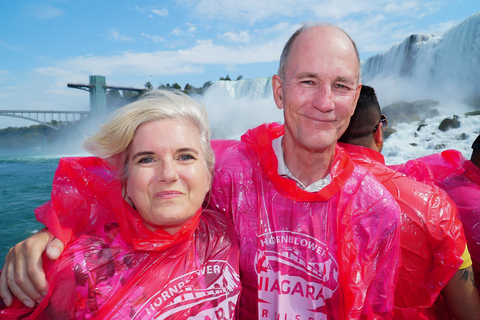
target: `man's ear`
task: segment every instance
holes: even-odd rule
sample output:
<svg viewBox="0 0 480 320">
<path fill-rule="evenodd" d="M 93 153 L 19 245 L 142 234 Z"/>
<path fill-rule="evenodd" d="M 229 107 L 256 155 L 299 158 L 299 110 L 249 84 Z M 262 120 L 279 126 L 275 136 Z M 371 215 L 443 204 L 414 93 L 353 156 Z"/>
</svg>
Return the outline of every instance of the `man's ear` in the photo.
<svg viewBox="0 0 480 320">
<path fill-rule="evenodd" d="M 380 123 L 377 125 L 377 129 L 374 133 L 375 144 L 379 150 L 376 151 L 381 152 L 383 145 L 384 140 L 383 139 L 383 133 L 381 129 L 382 123 Z"/>
<path fill-rule="evenodd" d="M 274 100 L 278 109 L 283 109 L 283 103 L 282 80 L 280 76 L 275 74 L 272 78 L 272 88 Z"/>
</svg>

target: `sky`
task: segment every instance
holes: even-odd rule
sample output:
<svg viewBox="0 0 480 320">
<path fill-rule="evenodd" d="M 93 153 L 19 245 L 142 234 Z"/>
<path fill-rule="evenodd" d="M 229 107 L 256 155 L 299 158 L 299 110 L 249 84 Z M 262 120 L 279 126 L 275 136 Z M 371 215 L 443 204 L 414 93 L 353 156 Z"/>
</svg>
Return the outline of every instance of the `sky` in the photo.
<svg viewBox="0 0 480 320">
<path fill-rule="evenodd" d="M 356 41 L 362 60 L 385 51 L 414 33 L 443 33 L 469 16 L 480 11 L 480 2 L 476 0 L 434 0 L 430 1 L 410 0 L 306 0 L 302 1 L 286 0 L 170 0 L 116 1 L 74 0 L 34 0 L 0 0 L 0 109 L 86 111 L 89 107 L 89 96 L 85 91 L 66 87 L 68 83 L 87 84 L 90 75 L 106 76 L 107 85 L 143 88 L 148 81 L 154 86 L 177 83 L 183 88 L 187 83 L 198 88 L 208 81 L 216 81 L 228 75 L 234 80 L 240 75 L 245 79 L 270 76 L 276 73 L 280 53 L 288 37 L 305 21 L 325 21 L 337 24 Z M 0 116 L 0 128 L 11 126 L 31 126 L 35 122 Z"/>
</svg>

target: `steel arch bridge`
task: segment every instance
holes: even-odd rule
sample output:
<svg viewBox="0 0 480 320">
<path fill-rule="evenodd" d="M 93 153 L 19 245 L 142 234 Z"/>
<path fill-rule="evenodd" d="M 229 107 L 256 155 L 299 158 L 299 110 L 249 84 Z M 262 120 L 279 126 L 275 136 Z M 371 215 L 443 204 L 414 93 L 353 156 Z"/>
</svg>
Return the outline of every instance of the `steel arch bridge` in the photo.
<svg viewBox="0 0 480 320">
<path fill-rule="evenodd" d="M 82 119 L 88 116 L 91 113 L 88 111 L 59 111 L 51 110 L 47 111 L 39 110 L 0 110 L 0 116 L 5 116 L 19 118 L 33 121 L 49 127 L 53 129 L 58 130 L 63 126 L 65 127 L 69 125 L 73 124 Z"/>
<path fill-rule="evenodd" d="M 126 91 L 134 91 L 140 94 L 148 90 L 145 88 L 121 87 L 117 86 L 106 86 L 106 77 L 97 75 L 91 75 L 89 78 L 89 84 L 76 84 L 68 83 L 66 87 L 79 89 L 90 92 L 90 111 L 57 111 L 51 110 L 47 111 L 41 110 L 0 110 L 0 116 L 5 116 L 19 118 L 34 121 L 56 130 L 59 130 L 61 126 L 66 126 L 71 125 L 80 120 L 86 117 L 103 119 L 107 114 L 107 101 L 106 96 L 107 90 Z"/>
</svg>

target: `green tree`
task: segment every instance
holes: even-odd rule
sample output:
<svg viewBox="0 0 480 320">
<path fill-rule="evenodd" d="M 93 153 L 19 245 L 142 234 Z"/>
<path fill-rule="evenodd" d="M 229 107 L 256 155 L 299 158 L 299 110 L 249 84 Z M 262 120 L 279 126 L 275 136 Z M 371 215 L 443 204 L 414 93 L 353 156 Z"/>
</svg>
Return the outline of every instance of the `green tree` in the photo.
<svg viewBox="0 0 480 320">
<path fill-rule="evenodd" d="M 239 81 L 237 80 L 242 80 L 243 78 L 242 74 L 241 76 L 240 74 L 239 76 L 237 76 L 236 80 Z"/>
<path fill-rule="evenodd" d="M 202 89 L 206 89 L 212 85 L 214 83 L 211 81 L 207 81 L 207 83 L 206 81 L 202 87 Z"/>
<path fill-rule="evenodd" d="M 149 80 L 146 84 L 145 82 L 145 85 L 144 85 L 147 90 L 152 90 L 153 88 L 153 86 Z"/>
<path fill-rule="evenodd" d="M 231 81 L 231 79 L 227 73 L 227 76 L 225 78 L 223 77 L 220 78 L 219 81 Z"/>
<path fill-rule="evenodd" d="M 175 89 L 180 90 L 181 90 L 181 86 L 177 83 L 174 83 L 172 87 Z"/>
<path fill-rule="evenodd" d="M 139 93 L 134 91 L 123 91 L 123 96 L 127 104 L 128 103 L 135 101 L 139 98 Z"/>
</svg>

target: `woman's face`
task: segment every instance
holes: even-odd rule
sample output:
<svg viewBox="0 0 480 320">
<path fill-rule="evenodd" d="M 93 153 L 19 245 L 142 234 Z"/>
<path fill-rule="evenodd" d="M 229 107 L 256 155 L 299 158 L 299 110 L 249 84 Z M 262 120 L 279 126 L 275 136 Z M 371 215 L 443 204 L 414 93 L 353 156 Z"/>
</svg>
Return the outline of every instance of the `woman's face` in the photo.
<svg viewBox="0 0 480 320">
<path fill-rule="evenodd" d="M 210 179 L 199 139 L 199 132 L 194 126 L 186 122 L 174 119 L 164 119 L 144 123 L 137 129 L 133 139 L 128 159 L 129 172 L 126 187 L 127 194 L 143 219 L 145 226 L 151 230 L 161 228 L 172 234 L 178 232 L 181 228 L 200 208 L 210 185 Z"/>
</svg>

